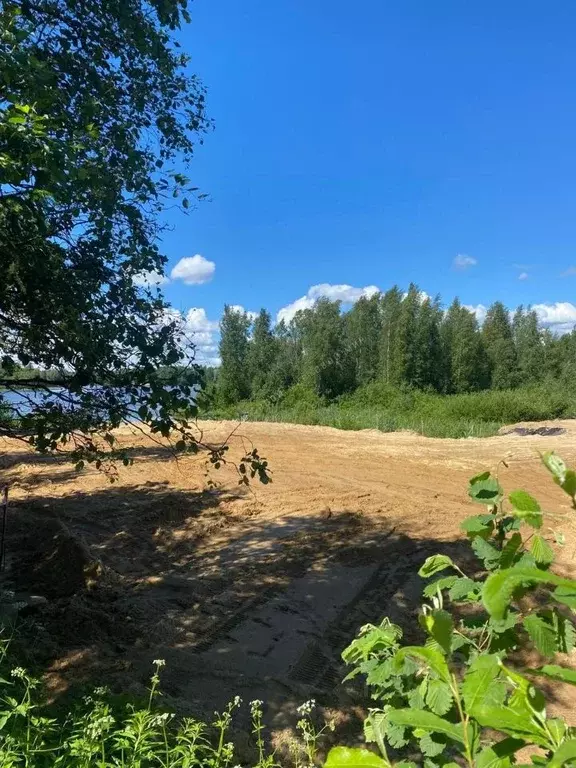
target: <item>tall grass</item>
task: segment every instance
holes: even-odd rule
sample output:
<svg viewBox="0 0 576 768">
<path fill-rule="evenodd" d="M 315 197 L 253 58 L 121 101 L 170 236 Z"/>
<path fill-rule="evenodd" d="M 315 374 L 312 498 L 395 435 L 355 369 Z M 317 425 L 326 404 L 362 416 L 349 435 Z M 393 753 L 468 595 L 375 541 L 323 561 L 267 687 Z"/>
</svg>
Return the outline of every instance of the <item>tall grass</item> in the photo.
<svg viewBox="0 0 576 768">
<path fill-rule="evenodd" d="M 502 391 L 488 391 L 448 396 L 415 391 L 396 390 L 376 383 L 368 385 L 334 403 L 327 404 L 299 386 L 290 391 L 276 404 L 265 401 L 246 401 L 227 408 L 214 408 L 203 416 L 218 419 L 225 418 L 329 426 L 345 430 L 377 429 L 383 432 L 410 430 L 426 436 L 445 438 L 485 437 L 497 434 L 503 426 L 521 421 L 536 421 L 576 417 L 576 397 L 570 392 L 557 386 L 542 386 Z"/>
</svg>

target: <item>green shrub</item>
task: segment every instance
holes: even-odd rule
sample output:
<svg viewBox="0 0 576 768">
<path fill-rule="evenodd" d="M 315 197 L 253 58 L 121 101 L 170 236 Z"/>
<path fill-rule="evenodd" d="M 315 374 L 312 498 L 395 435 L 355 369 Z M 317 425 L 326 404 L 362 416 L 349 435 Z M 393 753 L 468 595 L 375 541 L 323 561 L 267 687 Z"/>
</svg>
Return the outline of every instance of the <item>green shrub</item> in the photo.
<svg viewBox="0 0 576 768">
<path fill-rule="evenodd" d="M 300 383 L 290 387 L 283 395 L 279 404 L 281 408 L 318 408 L 323 406 L 324 402 L 322 398 L 318 396 L 314 390 Z"/>
<path fill-rule="evenodd" d="M 415 768 L 422 765 L 426 768 L 507 768 L 517 764 L 517 753 L 524 748 L 534 752 L 530 766 L 576 766 L 576 728 L 568 726 L 562 717 L 552 718 L 546 714 L 546 700 L 536 681 L 540 678 L 576 685 L 576 670 L 554 662 L 557 653 L 570 653 L 576 644 L 573 610 L 576 606 L 576 581 L 560 577 L 549 569 L 555 557 L 551 542 L 562 542 L 562 535 L 544 525 L 543 513 L 537 500 L 523 490 L 513 491 L 506 497 L 497 477 L 487 472 L 470 479 L 469 496 L 485 510 L 463 521 L 462 528 L 482 566 L 481 572 L 465 572 L 445 554 L 428 557 L 418 574 L 431 582 L 425 587 L 419 623 L 426 640 L 423 645 L 404 645 L 400 628 L 385 618 L 378 626 L 366 625 L 343 653 L 343 659 L 353 668 L 348 678 L 363 674 L 377 704 L 369 713 L 364 728 L 366 742 L 376 744 L 381 756 L 364 749 L 332 748 L 324 768 L 391 768 Z M 576 475 L 553 453 L 544 455 L 542 461 L 576 508 Z M 522 668 L 533 649 L 545 663 Z"/>
</svg>

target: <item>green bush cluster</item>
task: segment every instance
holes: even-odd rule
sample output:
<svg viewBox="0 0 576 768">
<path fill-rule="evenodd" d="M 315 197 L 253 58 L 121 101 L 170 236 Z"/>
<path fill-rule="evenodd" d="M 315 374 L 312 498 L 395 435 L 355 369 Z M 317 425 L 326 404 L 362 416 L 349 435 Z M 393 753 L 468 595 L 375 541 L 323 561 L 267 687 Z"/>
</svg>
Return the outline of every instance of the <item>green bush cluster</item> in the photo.
<svg viewBox="0 0 576 768">
<path fill-rule="evenodd" d="M 277 404 L 262 400 L 244 401 L 226 408 L 213 408 L 203 414 L 209 418 L 246 418 L 253 421 L 282 422 L 329 426 L 349 430 L 376 429 L 384 432 L 408 429 L 430 437 L 460 438 L 494 436 L 502 426 L 517 422 L 576 417 L 576 398 L 565 388 L 551 384 L 508 390 L 492 390 L 456 395 L 444 395 L 416 390 L 394 388 L 380 382 L 372 382 L 330 404 L 321 398 L 312 390 L 299 383 L 288 389 Z"/>
</svg>

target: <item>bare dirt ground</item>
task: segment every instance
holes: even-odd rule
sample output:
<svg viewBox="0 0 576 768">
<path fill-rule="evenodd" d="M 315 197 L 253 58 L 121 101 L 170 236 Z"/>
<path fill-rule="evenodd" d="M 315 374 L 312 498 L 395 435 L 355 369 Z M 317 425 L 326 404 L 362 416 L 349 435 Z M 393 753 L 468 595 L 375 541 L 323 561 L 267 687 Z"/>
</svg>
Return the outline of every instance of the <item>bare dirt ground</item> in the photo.
<svg viewBox="0 0 576 768">
<path fill-rule="evenodd" d="M 54 697 L 73 683 L 110 684 L 135 693 L 144 692 L 153 659 L 166 658 L 163 686 L 171 705 L 206 718 L 237 694 L 267 701 L 271 726 L 280 734 L 294 718 L 295 706 L 313 695 L 351 734 L 363 702 L 356 689 L 339 684 L 344 674 L 339 655 L 363 623 L 379 621 L 386 614 L 412 632 L 421 586 L 415 571 L 427 556 L 442 551 L 465 563 L 467 548 L 458 533 L 460 520 L 476 511 L 466 496 L 467 480 L 473 473 L 498 466 L 505 489 L 526 488 L 538 497 L 544 509 L 570 513 L 566 498 L 539 464 L 538 451 L 554 449 L 570 464 L 576 464 L 576 422 L 553 422 L 567 431 L 555 437 L 504 435 L 486 439 L 438 440 L 407 433 L 345 432 L 330 428 L 260 423 L 242 424 L 243 444 L 232 442 L 231 457 L 252 442 L 269 459 L 274 483 L 249 490 L 239 487 L 232 466 L 211 474 L 218 487 L 208 488 L 204 456 L 173 459 L 168 451 L 126 431 L 119 438 L 136 445 L 134 466 L 122 469 L 114 485 L 93 468 L 78 474 L 68 463 L 36 456 L 7 441 L 0 445 L 0 474 L 10 483 L 9 554 L 8 578 L 18 587 L 46 596 L 50 600 L 27 627 L 31 657 L 43 666 Z M 570 514 L 560 525 L 569 536 L 558 561 L 562 570 L 574 575 L 576 539 Z M 236 425 L 224 422 L 203 424 L 207 441 L 221 441 Z M 571 693 L 555 686 L 555 708 L 574 721 Z"/>
</svg>

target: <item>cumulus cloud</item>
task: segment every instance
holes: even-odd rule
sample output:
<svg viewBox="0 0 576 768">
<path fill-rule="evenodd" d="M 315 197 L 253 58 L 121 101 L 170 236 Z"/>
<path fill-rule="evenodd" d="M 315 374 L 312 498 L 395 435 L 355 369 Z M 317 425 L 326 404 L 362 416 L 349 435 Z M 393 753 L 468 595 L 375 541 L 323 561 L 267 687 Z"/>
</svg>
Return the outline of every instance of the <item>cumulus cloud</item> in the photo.
<svg viewBox="0 0 576 768">
<path fill-rule="evenodd" d="M 168 277 L 156 271 L 146 271 L 138 274 L 134 276 L 133 281 L 136 286 L 145 288 L 156 287 L 169 283 L 170 281 Z"/>
<path fill-rule="evenodd" d="M 279 310 L 277 317 L 277 322 L 283 321 L 289 324 L 298 311 L 312 308 L 318 299 L 323 298 L 327 298 L 333 301 L 338 300 L 345 304 L 353 304 L 362 297 L 369 298 L 379 292 L 379 288 L 373 285 L 367 286 L 363 288 L 354 287 L 346 284 L 334 284 L 323 283 L 311 287 L 305 295 Z"/>
<path fill-rule="evenodd" d="M 529 274 L 526 272 L 521 272 L 518 277 L 519 280 L 523 281 L 528 279 L 529 278 Z"/>
<path fill-rule="evenodd" d="M 475 258 L 465 254 L 458 254 L 453 261 L 453 265 L 455 269 L 461 270 L 465 270 L 478 264 Z"/>
<path fill-rule="evenodd" d="M 176 323 L 179 330 L 184 336 L 187 344 L 191 342 L 195 347 L 195 362 L 205 365 L 220 365 L 218 354 L 218 340 L 219 322 L 210 320 L 207 315 L 205 309 L 193 307 L 184 313 L 172 307 L 166 307 L 160 324 Z"/>
<path fill-rule="evenodd" d="M 532 306 L 538 317 L 540 325 L 546 328 L 550 328 L 553 332 L 561 334 L 571 331 L 576 324 L 576 306 L 569 302 L 556 302 L 552 304 L 536 304 Z"/>
<path fill-rule="evenodd" d="M 191 257 L 184 257 L 175 265 L 171 272 L 171 278 L 174 280 L 181 280 L 188 285 L 197 285 L 206 283 L 210 281 L 214 275 L 216 266 L 214 262 L 208 260 L 199 253 Z"/>
<path fill-rule="evenodd" d="M 245 308 L 241 305 L 230 305 L 230 309 L 238 313 L 242 314 L 246 314 L 251 322 L 252 322 L 258 317 L 258 313 L 254 311 L 245 310 Z"/>
<path fill-rule="evenodd" d="M 487 313 L 487 307 L 481 303 L 477 305 L 464 305 L 464 307 L 475 315 L 477 320 L 479 324 L 483 323 L 486 317 Z"/>
<path fill-rule="evenodd" d="M 530 308 L 536 312 L 540 326 L 544 328 L 548 328 L 553 332 L 557 334 L 561 334 L 569 332 L 576 326 L 576 306 L 569 302 L 557 302 L 550 304 L 543 303 L 532 305 Z M 475 315 L 480 325 L 483 323 L 487 314 L 487 307 L 481 303 L 476 305 L 463 305 Z M 513 317 L 514 311 L 511 311 L 509 316 Z"/>
<path fill-rule="evenodd" d="M 195 345 L 196 349 L 195 361 L 201 364 L 214 366 L 219 365 L 220 361 L 218 355 L 218 338 L 219 322 L 209 319 L 204 308 L 193 307 L 189 309 L 183 317 L 184 325 L 187 334 Z"/>
</svg>

